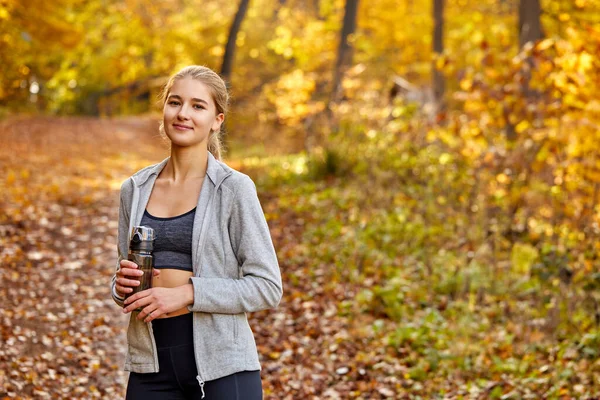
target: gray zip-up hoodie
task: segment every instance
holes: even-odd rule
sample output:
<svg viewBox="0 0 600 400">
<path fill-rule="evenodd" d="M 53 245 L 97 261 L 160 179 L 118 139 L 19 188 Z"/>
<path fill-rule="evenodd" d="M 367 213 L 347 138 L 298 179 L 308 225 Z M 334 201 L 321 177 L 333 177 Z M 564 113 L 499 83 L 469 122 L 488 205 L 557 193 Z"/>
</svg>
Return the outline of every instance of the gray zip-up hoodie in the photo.
<svg viewBox="0 0 600 400">
<path fill-rule="evenodd" d="M 193 275 L 190 279 L 194 290 L 194 303 L 187 308 L 193 312 L 194 353 L 198 372 L 197 380 L 202 388 L 205 381 L 212 380 L 244 370 L 259 370 L 260 366 L 255 341 L 245 313 L 277 307 L 282 295 L 282 285 L 279 267 L 267 224 L 256 191 L 255 185 L 249 177 L 227 166 L 208 153 L 207 179 L 204 180 L 198 200 L 193 229 L 192 248 Z M 142 169 L 126 180 L 121 186 L 118 231 L 118 251 L 117 270 L 121 260 L 127 258 L 129 235 L 133 227 L 139 225 L 150 196 L 156 178 L 167 162 L 168 158 L 161 162 Z M 124 370 L 142 373 L 159 372 L 157 352 L 151 324 L 136 319 L 137 313 L 131 313 L 127 332 L 128 348 Z M 112 297 L 120 307 L 124 299 L 116 295 L 115 286 L 116 275 L 113 275 L 111 285 Z"/>
</svg>

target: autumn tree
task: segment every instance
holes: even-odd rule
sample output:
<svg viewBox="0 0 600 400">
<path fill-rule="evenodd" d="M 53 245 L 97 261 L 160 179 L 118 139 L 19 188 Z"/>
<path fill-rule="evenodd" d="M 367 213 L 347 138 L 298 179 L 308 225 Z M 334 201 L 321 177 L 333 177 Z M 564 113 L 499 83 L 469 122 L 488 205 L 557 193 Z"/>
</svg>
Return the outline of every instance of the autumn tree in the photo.
<svg viewBox="0 0 600 400">
<path fill-rule="evenodd" d="M 230 28 L 225 51 L 221 68 L 221 74 L 226 81 L 229 81 L 231 76 L 235 53 L 237 37 L 249 5 L 249 0 L 241 0 L 232 24 Z"/>
<path fill-rule="evenodd" d="M 356 30 L 358 5 L 359 0 L 346 0 L 345 5 L 343 23 L 340 33 L 340 40 L 337 53 L 336 63 L 334 68 L 332 89 L 330 102 L 336 102 L 342 97 L 342 90 L 341 83 L 345 70 L 352 62 L 353 52 L 353 48 L 349 41 L 350 37 L 354 34 Z"/>
<path fill-rule="evenodd" d="M 444 50 L 443 39 L 444 17 L 444 10 L 445 0 L 433 0 L 433 11 L 434 26 L 433 39 L 433 53 L 440 56 Z M 434 61 L 433 72 L 433 90 L 437 108 L 440 112 L 444 107 L 444 102 L 443 100 L 445 88 L 445 83 L 444 78 L 440 70 L 436 66 Z"/>
<path fill-rule="evenodd" d="M 541 16 L 541 11 L 540 0 L 520 0 L 519 7 L 519 44 L 521 48 L 528 42 L 534 42 L 542 38 L 543 36 L 540 18 Z"/>
<path fill-rule="evenodd" d="M 2 70 L 0 77 L 0 107 L 10 102 L 20 109 L 37 103 L 37 108 L 44 109 L 46 96 L 45 82 L 50 78 L 60 62 L 61 50 L 74 47 L 82 38 L 81 30 L 67 10 L 74 5 L 72 0 L 58 0 L 51 3 L 39 0 L 34 0 L 27 2 L 9 0 L 0 2 L 0 63 Z"/>
<path fill-rule="evenodd" d="M 521 49 L 529 42 L 535 42 L 542 39 L 543 35 L 541 23 L 540 19 L 541 15 L 541 11 L 540 0 L 521 0 L 519 4 L 519 45 Z M 532 57 L 528 57 L 523 66 L 523 75 L 524 79 L 523 84 L 523 92 L 527 98 L 531 98 L 534 94 L 530 88 L 531 70 L 534 66 Z"/>
</svg>

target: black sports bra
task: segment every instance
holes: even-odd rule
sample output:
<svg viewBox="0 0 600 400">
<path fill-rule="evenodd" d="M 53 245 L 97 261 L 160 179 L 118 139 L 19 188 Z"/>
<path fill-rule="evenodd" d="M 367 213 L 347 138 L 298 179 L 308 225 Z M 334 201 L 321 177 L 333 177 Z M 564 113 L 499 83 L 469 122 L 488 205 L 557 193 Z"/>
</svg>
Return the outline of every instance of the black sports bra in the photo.
<svg viewBox="0 0 600 400">
<path fill-rule="evenodd" d="M 192 239 L 193 225 L 196 208 L 185 213 L 174 217 L 163 218 L 152 216 L 146 209 L 142 218 L 141 225 L 148 226 L 154 229 L 156 237 L 154 243 L 154 267 L 158 269 L 177 269 L 181 270 L 192 271 Z"/>
</svg>

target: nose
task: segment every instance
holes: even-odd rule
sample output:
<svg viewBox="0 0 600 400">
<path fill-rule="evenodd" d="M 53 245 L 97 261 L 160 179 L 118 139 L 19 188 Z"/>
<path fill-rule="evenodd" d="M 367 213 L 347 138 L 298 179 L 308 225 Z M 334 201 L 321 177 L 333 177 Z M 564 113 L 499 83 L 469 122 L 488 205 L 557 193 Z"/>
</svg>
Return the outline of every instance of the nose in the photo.
<svg viewBox="0 0 600 400">
<path fill-rule="evenodd" d="M 181 106 L 177 115 L 178 119 L 182 120 L 186 120 L 189 119 L 188 114 L 188 108 L 185 104 Z"/>
</svg>

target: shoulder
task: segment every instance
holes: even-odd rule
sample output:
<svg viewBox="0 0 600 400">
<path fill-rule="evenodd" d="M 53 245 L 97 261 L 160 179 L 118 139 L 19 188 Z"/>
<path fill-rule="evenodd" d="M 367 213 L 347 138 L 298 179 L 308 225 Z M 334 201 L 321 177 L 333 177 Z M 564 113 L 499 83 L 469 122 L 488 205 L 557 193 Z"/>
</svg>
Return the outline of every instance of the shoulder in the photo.
<svg viewBox="0 0 600 400">
<path fill-rule="evenodd" d="M 164 160 L 155 164 L 149 165 L 139 170 L 130 176 L 121 183 L 121 196 L 131 195 L 133 192 L 133 188 L 137 182 L 138 184 L 144 181 L 154 172 L 164 164 L 166 160 Z"/>
<path fill-rule="evenodd" d="M 246 193 L 252 193 L 256 194 L 256 187 L 252 179 L 247 175 L 219 161 L 219 164 L 228 174 L 227 178 L 222 182 L 222 187 L 233 194 Z"/>
<path fill-rule="evenodd" d="M 133 185 L 134 185 L 132 180 L 130 176 L 121 183 L 120 190 L 121 196 L 125 196 L 132 193 L 133 191 Z"/>
<path fill-rule="evenodd" d="M 163 164 L 167 161 L 166 159 L 162 161 L 154 164 L 149 165 L 141 169 L 140 169 L 133 174 L 132 173 L 131 178 L 136 178 L 144 176 L 152 172 L 158 167 L 162 164 Z"/>
<path fill-rule="evenodd" d="M 250 192 L 256 193 L 256 187 L 252 179 L 247 175 L 238 171 L 234 171 L 231 176 L 230 175 L 226 181 L 228 181 L 229 186 L 235 193 L 239 193 Z"/>
<path fill-rule="evenodd" d="M 170 157 L 168 157 L 163 160 L 159 162 L 145 167 L 141 169 L 136 172 L 130 177 L 133 182 L 131 183 L 136 183 L 139 185 L 143 184 L 150 176 L 154 174 L 158 174 L 164 167 L 167 163 Z"/>
<path fill-rule="evenodd" d="M 133 188 L 136 183 L 139 185 L 149 178 L 148 177 L 154 173 L 156 173 L 162 169 L 168 160 L 168 158 L 160 162 L 155 164 L 149 165 L 139 170 L 122 182 L 121 187 L 121 193 L 129 193 L 133 192 Z"/>
</svg>

